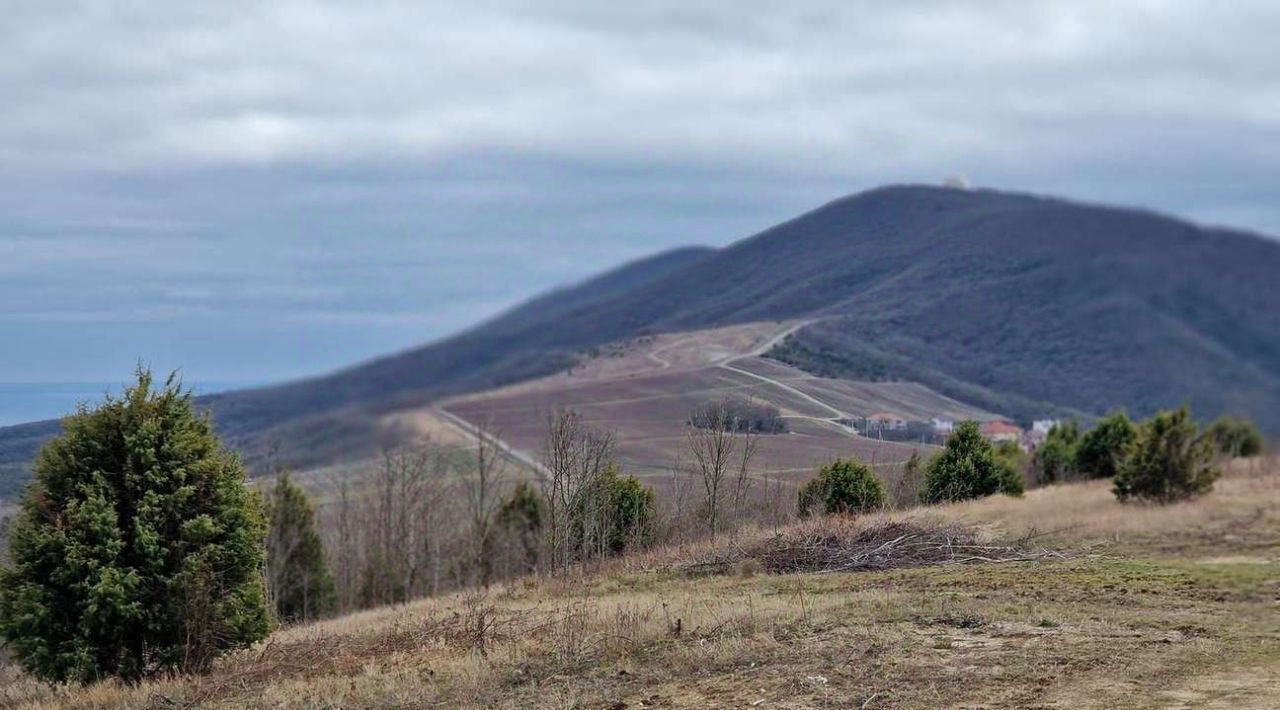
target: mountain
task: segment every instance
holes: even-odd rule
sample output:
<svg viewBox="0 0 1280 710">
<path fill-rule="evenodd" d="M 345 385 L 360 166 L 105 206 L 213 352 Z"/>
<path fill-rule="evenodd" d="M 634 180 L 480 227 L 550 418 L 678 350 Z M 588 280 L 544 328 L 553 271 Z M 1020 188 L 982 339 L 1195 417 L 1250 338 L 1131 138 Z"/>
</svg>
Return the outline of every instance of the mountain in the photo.
<svg viewBox="0 0 1280 710">
<path fill-rule="evenodd" d="M 801 318 L 813 321 L 774 349 L 772 356 L 825 375 L 916 380 L 958 398 L 1020 418 L 1055 412 L 1097 415 L 1120 406 L 1139 416 L 1188 402 L 1202 418 L 1228 411 L 1252 417 L 1268 432 L 1280 431 L 1280 242 L 1237 231 L 1204 227 L 1146 211 L 1089 205 L 1025 194 L 898 185 L 845 197 L 720 250 L 684 249 L 634 263 L 571 288 L 555 291 L 457 336 L 319 378 L 206 398 L 221 432 L 253 458 L 277 444 L 283 459 L 301 466 L 369 453 L 398 435 L 377 425 L 380 414 L 452 394 L 479 390 L 564 370 L 584 348 L 642 335 L 755 321 Z M 54 428 L 47 423 L 0 429 L 0 465 L 14 470 Z"/>
<path fill-rule="evenodd" d="M 486 388 L 558 371 L 573 362 L 573 350 L 520 347 L 529 329 L 554 328 L 559 318 L 690 266 L 716 252 L 713 248 L 696 246 L 676 249 L 628 263 L 582 282 L 538 296 L 470 330 L 438 343 L 384 357 L 326 376 L 278 385 L 200 397 L 197 402 L 213 412 L 219 433 L 253 463 L 270 454 L 301 467 L 363 457 L 398 441 L 396 432 L 381 431 L 377 425 L 377 415 L 400 406 L 421 403 L 442 395 Z M 51 420 L 0 428 L 0 498 L 13 494 L 27 478 L 27 468 L 41 445 L 59 430 L 59 421 Z"/>
<path fill-rule="evenodd" d="M 438 343 L 385 357 L 327 376 L 283 385 L 217 395 L 202 400 L 215 414 L 221 433 L 252 452 L 265 445 L 295 448 L 303 441 L 310 458 L 301 460 L 302 465 L 330 459 L 346 451 L 365 450 L 383 434 L 374 430 L 370 416 L 444 395 L 489 388 L 554 372 L 572 364 L 577 346 L 597 342 L 589 327 L 580 333 L 571 333 L 562 324 L 573 323 L 573 315 L 691 267 L 715 253 L 712 248 L 686 247 L 633 262 L 573 286 L 550 291 L 474 328 Z M 553 336 L 536 338 L 536 332 Z"/>
</svg>

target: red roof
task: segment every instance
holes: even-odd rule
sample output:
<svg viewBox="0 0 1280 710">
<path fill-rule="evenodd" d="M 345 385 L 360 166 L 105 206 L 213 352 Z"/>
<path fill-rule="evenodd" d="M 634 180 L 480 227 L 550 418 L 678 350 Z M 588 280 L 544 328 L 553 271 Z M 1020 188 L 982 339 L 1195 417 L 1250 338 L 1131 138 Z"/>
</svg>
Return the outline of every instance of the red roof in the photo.
<svg viewBox="0 0 1280 710">
<path fill-rule="evenodd" d="M 982 434 L 990 436 L 1004 434 L 1020 435 L 1023 432 L 1021 428 L 1008 422 L 994 421 L 983 423 L 981 427 Z"/>
</svg>

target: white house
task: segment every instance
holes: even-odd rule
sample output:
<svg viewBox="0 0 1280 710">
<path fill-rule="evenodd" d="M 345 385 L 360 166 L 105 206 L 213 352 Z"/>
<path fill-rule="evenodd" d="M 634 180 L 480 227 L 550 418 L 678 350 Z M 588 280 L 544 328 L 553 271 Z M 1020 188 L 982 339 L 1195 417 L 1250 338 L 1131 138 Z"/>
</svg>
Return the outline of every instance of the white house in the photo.
<svg viewBox="0 0 1280 710">
<path fill-rule="evenodd" d="M 1038 435 L 1048 436 L 1047 435 L 1051 429 L 1059 424 L 1059 420 L 1053 419 L 1048 419 L 1044 420 L 1034 420 L 1032 427 L 1032 432 Z"/>
</svg>

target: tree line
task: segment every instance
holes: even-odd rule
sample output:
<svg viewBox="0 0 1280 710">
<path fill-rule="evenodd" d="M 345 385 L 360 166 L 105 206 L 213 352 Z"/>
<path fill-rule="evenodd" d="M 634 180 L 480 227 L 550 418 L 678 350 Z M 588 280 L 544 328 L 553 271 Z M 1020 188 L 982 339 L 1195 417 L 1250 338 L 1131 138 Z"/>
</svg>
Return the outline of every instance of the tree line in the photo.
<svg viewBox="0 0 1280 710">
<path fill-rule="evenodd" d="M 1208 493 L 1219 476 L 1223 459 L 1258 456 L 1264 451 L 1263 437 L 1249 421 L 1223 416 L 1204 428 L 1197 425 L 1187 407 L 1161 412 L 1137 424 L 1120 411 L 1107 416 L 1083 433 L 1075 420 L 1053 426 L 1029 460 L 1014 442 L 991 443 L 982 436 L 977 421 L 959 423 L 940 451 L 926 462 L 915 452 L 902 468 L 896 482 L 898 502 L 935 504 L 961 501 L 999 494 L 1021 497 L 1028 479 L 1038 485 L 1091 478 L 1112 478 L 1114 495 L 1121 502 L 1170 503 Z M 830 463 L 800 489 L 796 508 L 801 518 L 819 512 L 827 514 L 860 513 L 884 509 L 889 503 L 885 485 L 869 466 L 850 458 Z"/>
<path fill-rule="evenodd" d="M 1075 420 L 1055 425 L 1032 456 L 1028 474 L 1039 484 L 1049 484 L 1075 480 L 1113 478 L 1115 496 L 1124 501 L 1172 502 L 1208 492 L 1219 475 L 1221 458 L 1255 457 L 1263 452 L 1264 440 L 1257 428 L 1247 420 L 1224 416 L 1204 427 L 1197 424 L 1187 406 L 1179 409 L 1159 412 L 1146 421 L 1134 422 L 1121 410 L 1102 418 L 1085 432 Z"/>
</svg>

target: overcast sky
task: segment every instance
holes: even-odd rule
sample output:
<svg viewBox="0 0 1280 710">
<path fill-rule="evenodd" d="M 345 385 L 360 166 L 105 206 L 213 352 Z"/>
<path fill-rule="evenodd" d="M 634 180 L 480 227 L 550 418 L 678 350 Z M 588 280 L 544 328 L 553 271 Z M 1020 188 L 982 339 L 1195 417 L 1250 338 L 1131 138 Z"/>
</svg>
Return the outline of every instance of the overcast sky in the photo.
<svg viewBox="0 0 1280 710">
<path fill-rule="evenodd" d="M 726 244 L 843 194 L 890 182 L 937 182 L 956 173 L 979 185 L 1150 207 L 1203 221 L 1280 234 L 1280 5 L 1273 1 L 863 2 L 548 1 L 441 3 L 113 2 L 0 2 L 0 381 L 120 380 L 140 357 L 161 370 L 180 366 L 192 380 L 271 380 L 315 373 L 448 334 L 535 292 L 677 244 Z"/>
</svg>

